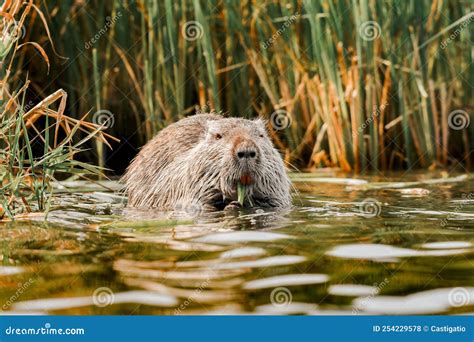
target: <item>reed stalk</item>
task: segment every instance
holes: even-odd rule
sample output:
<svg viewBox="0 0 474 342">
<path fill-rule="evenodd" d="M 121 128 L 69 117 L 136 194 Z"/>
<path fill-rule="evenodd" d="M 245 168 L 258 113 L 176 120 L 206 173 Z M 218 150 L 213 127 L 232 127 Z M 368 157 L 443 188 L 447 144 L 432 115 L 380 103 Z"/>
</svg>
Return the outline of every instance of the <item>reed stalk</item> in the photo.
<svg viewBox="0 0 474 342">
<path fill-rule="evenodd" d="M 321 0 L 249 1 L 186 0 L 157 2 L 146 0 L 134 1 L 88 2 L 79 11 L 80 1 L 51 1 L 47 4 L 53 23 L 52 36 L 64 36 L 57 50 L 74 60 L 67 66 L 63 82 L 74 99 L 70 112 L 87 112 L 97 100 L 122 119 L 111 131 L 139 138 L 137 145 L 143 144 L 166 125 L 194 112 L 197 106 L 209 110 L 223 110 L 234 116 L 266 118 L 275 143 L 288 162 L 307 169 L 325 166 L 336 166 L 348 171 L 357 171 L 459 166 L 471 167 L 474 136 L 472 93 L 472 6 L 462 1 Z M 97 51 L 97 58 L 90 59 L 81 47 L 101 30 L 106 16 L 115 17 L 119 12 L 123 15 L 92 45 Z M 458 131 L 449 126 L 450 113 L 461 109 L 471 125 Z M 272 113 L 280 111 L 290 119 L 291 125 L 283 130 L 271 125 Z M 87 77 L 97 63 L 102 67 L 99 74 L 100 100 Z M 186 37 L 186 29 L 191 22 L 196 26 L 197 36 Z M 61 65 L 52 65 L 52 70 L 61 71 Z"/>
</svg>

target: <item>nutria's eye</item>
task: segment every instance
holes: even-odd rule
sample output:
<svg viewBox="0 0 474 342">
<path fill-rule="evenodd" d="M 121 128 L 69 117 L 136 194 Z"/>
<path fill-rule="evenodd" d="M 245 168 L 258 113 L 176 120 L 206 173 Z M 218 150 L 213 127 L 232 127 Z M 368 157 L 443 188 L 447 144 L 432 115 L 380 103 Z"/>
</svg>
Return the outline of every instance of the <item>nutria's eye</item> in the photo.
<svg viewBox="0 0 474 342">
<path fill-rule="evenodd" d="M 222 135 L 220 134 L 215 134 L 215 138 L 216 140 L 220 140 L 222 137 Z"/>
</svg>

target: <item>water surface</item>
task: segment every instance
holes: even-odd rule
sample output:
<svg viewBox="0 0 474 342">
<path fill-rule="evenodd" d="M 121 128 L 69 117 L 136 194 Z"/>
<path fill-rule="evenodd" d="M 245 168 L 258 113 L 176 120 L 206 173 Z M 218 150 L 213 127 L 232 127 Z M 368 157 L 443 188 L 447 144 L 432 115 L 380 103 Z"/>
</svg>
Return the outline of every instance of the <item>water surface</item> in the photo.
<svg viewBox="0 0 474 342">
<path fill-rule="evenodd" d="M 31 214 L 14 222 L 0 223 L 0 238 L 2 249 L 0 272 L 0 302 L 4 313 L 69 314 L 343 314 L 353 315 L 374 314 L 449 314 L 472 313 L 474 308 L 474 181 L 472 176 L 446 175 L 442 173 L 363 177 L 353 178 L 328 172 L 319 174 L 299 174 L 293 176 L 296 190 L 293 209 L 285 212 L 257 209 L 206 214 L 194 209 L 178 214 L 123 210 L 124 198 L 115 192 L 116 182 L 104 182 L 105 187 L 83 183 L 67 184 L 71 190 L 61 189 L 45 224 L 41 214 Z"/>
</svg>

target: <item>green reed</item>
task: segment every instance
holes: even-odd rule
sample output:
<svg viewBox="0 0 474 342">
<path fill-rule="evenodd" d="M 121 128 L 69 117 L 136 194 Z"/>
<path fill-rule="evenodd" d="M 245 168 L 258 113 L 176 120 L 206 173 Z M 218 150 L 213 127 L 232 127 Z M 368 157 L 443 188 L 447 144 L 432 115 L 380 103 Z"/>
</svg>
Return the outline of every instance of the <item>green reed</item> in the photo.
<svg viewBox="0 0 474 342">
<path fill-rule="evenodd" d="M 22 5 L 22 1 L 15 0 L 3 6 L 4 16 L 0 21 L 0 71 L 1 75 L 0 90 L 0 222 L 6 214 L 12 219 L 18 214 L 35 211 L 43 211 L 48 213 L 53 193 L 53 181 L 66 176 L 85 177 L 89 175 L 97 176 L 101 174 L 102 168 L 76 160 L 75 155 L 82 151 L 86 143 L 94 138 L 107 145 L 106 134 L 102 132 L 103 127 L 80 119 L 72 118 L 65 113 L 67 94 L 64 90 L 59 89 L 35 102 L 26 100 L 28 92 L 31 88 L 31 81 L 27 78 L 23 84 L 19 78 L 18 60 L 24 60 L 27 35 L 23 33 L 22 27 L 25 20 L 31 13 L 32 7 L 31 3 Z M 49 58 L 39 43 L 31 42 L 42 59 L 36 63 L 45 62 L 49 67 Z M 43 16 L 42 12 L 36 10 L 35 14 Z M 21 18 L 18 22 L 14 20 L 15 15 Z M 47 29 L 47 25 L 44 21 L 43 29 Z"/>
<path fill-rule="evenodd" d="M 93 84 L 100 84 L 100 104 L 115 114 L 116 120 L 112 132 L 131 135 L 138 130 L 142 145 L 164 126 L 194 112 L 197 105 L 204 110 L 221 110 L 235 116 L 267 118 L 275 144 L 284 154 L 286 160 L 302 168 L 336 166 L 348 171 L 381 170 L 402 168 L 462 165 L 472 169 L 472 152 L 474 141 L 474 123 L 463 129 L 452 129 L 449 124 L 450 113 L 457 110 L 472 122 L 472 52 L 470 47 L 473 12 L 468 2 L 417 0 L 406 1 L 346 0 L 229 1 L 205 0 L 89 2 L 81 8 L 78 1 L 48 1 L 52 20 L 52 35 L 57 38 L 60 52 L 73 60 L 66 66 L 52 65 L 53 70 L 65 71 L 64 82 L 73 98 L 73 112 L 88 112 L 98 100 Z M 271 124 L 276 111 L 292 124 L 282 128 Z M 92 49 L 83 45 L 105 28 L 104 32 L 90 46 L 97 49 L 97 59 L 92 57 Z M 99 71 L 99 81 L 89 78 L 95 66 Z"/>
</svg>

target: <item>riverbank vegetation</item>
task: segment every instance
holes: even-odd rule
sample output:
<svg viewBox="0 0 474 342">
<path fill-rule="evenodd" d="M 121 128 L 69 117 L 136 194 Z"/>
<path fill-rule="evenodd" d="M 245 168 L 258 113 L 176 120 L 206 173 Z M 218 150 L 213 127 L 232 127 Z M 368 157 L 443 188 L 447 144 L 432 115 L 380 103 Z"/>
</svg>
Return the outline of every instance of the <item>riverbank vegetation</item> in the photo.
<svg viewBox="0 0 474 342">
<path fill-rule="evenodd" d="M 266 118 L 273 139 L 288 163 L 304 170 L 322 167 L 336 167 L 352 172 L 418 168 L 443 168 L 472 169 L 474 137 L 472 90 L 472 5 L 467 1 L 428 1 L 322 0 L 248 1 L 188 0 L 180 2 L 137 0 L 86 2 L 75 0 L 32 1 L 3 1 L 2 10 L 0 159 L 2 183 L 2 206 L 8 210 L 19 207 L 27 208 L 23 188 L 31 195 L 38 208 L 45 208 L 44 194 L 54 173 L 98 173 L 104 166 L 121 173 L 140 146 L 165 126 L 197 111 L 216 110 L 235 116 Z M 114 151 L 108 150 L 104 127 L 111 134 L 121 137 L 122 143 L 113 145 Z M 87 148 L 78 162 L 71 157 Z M 84 113 L 89 113 L 90 123 L 85 120 Z"/>
<path fill-rule="evenodd" d="M 5 214 L 11 217 L 22 212 L 47 211 L 52 197 L 51 181 L 61 174 L 85 177 L 89 174 L 98 176 L 102 171 L 94 165 L 76 160 L 75 155 L 80 152 L 86 142 L 94 138 L 106 144 L 106 134 L 102 132 L 102 126 L 66 115 L 65 111 L 66 107 L 67 93 L 60 88 L 37 103 L 26 101 L 27 92 L 31 82 L 28 78 L 17 82 L 21 85 L 13 89 L 11 79 L 16 76 L 13 67 L 16 58 L 22 58 L 23 50 L 32 47 L 38 52 L 45 64 L 49 66 L 49 57 L 39 43 L 31 41 L 22 41 L 26 32 L 22 28 L 27 18 L 35 13 L 43 18 L 42 12 L 32 2 L 26 3 L 19 1 L 5 1 L 1 9 L 2 17 L 2 31 L 0 51 L 1 78 L 0 91 L 1 104 L 0 109 L 0 220 Z M 44 29 L 48 32 L 47 23 L 43 19 Z M 80 139 L 77 140 L 78 132 L 82 133 Z"/>
<path fill-rule="evenodd" d="M 72 114 L 99 110 L 98 119 L 110 123 L 112 133 L 120 135 L 134 147 L 139 147 L 164 126 L 194 112 L 196 108 L 222 110 L 230 115 L 267 118 L 275 142 L 288 161 L 302 169 L 329 166 L 339 167 L 347 171 L 356 171 L 459 166 L 473 168 L 474 126 L 472 122 L 472 5 L 467 1 L 377 1 L 373 0 L 265 1 L 136 1 L 84 2 L 72 1 L 48 1 L 48 18 L 58 51 L 70 59 L 64 64 L 56 62 L 50 68 L 61 76 L 45 88 L 63 86 L 68 92 Z M 105 151 L 98 149 L 100 161 L 114 158 Z M 45 43 L 44 31 L 34 29 L 32 34 Z M 36 79 L 43 92 L 45 83 Z"/>
</svg>

